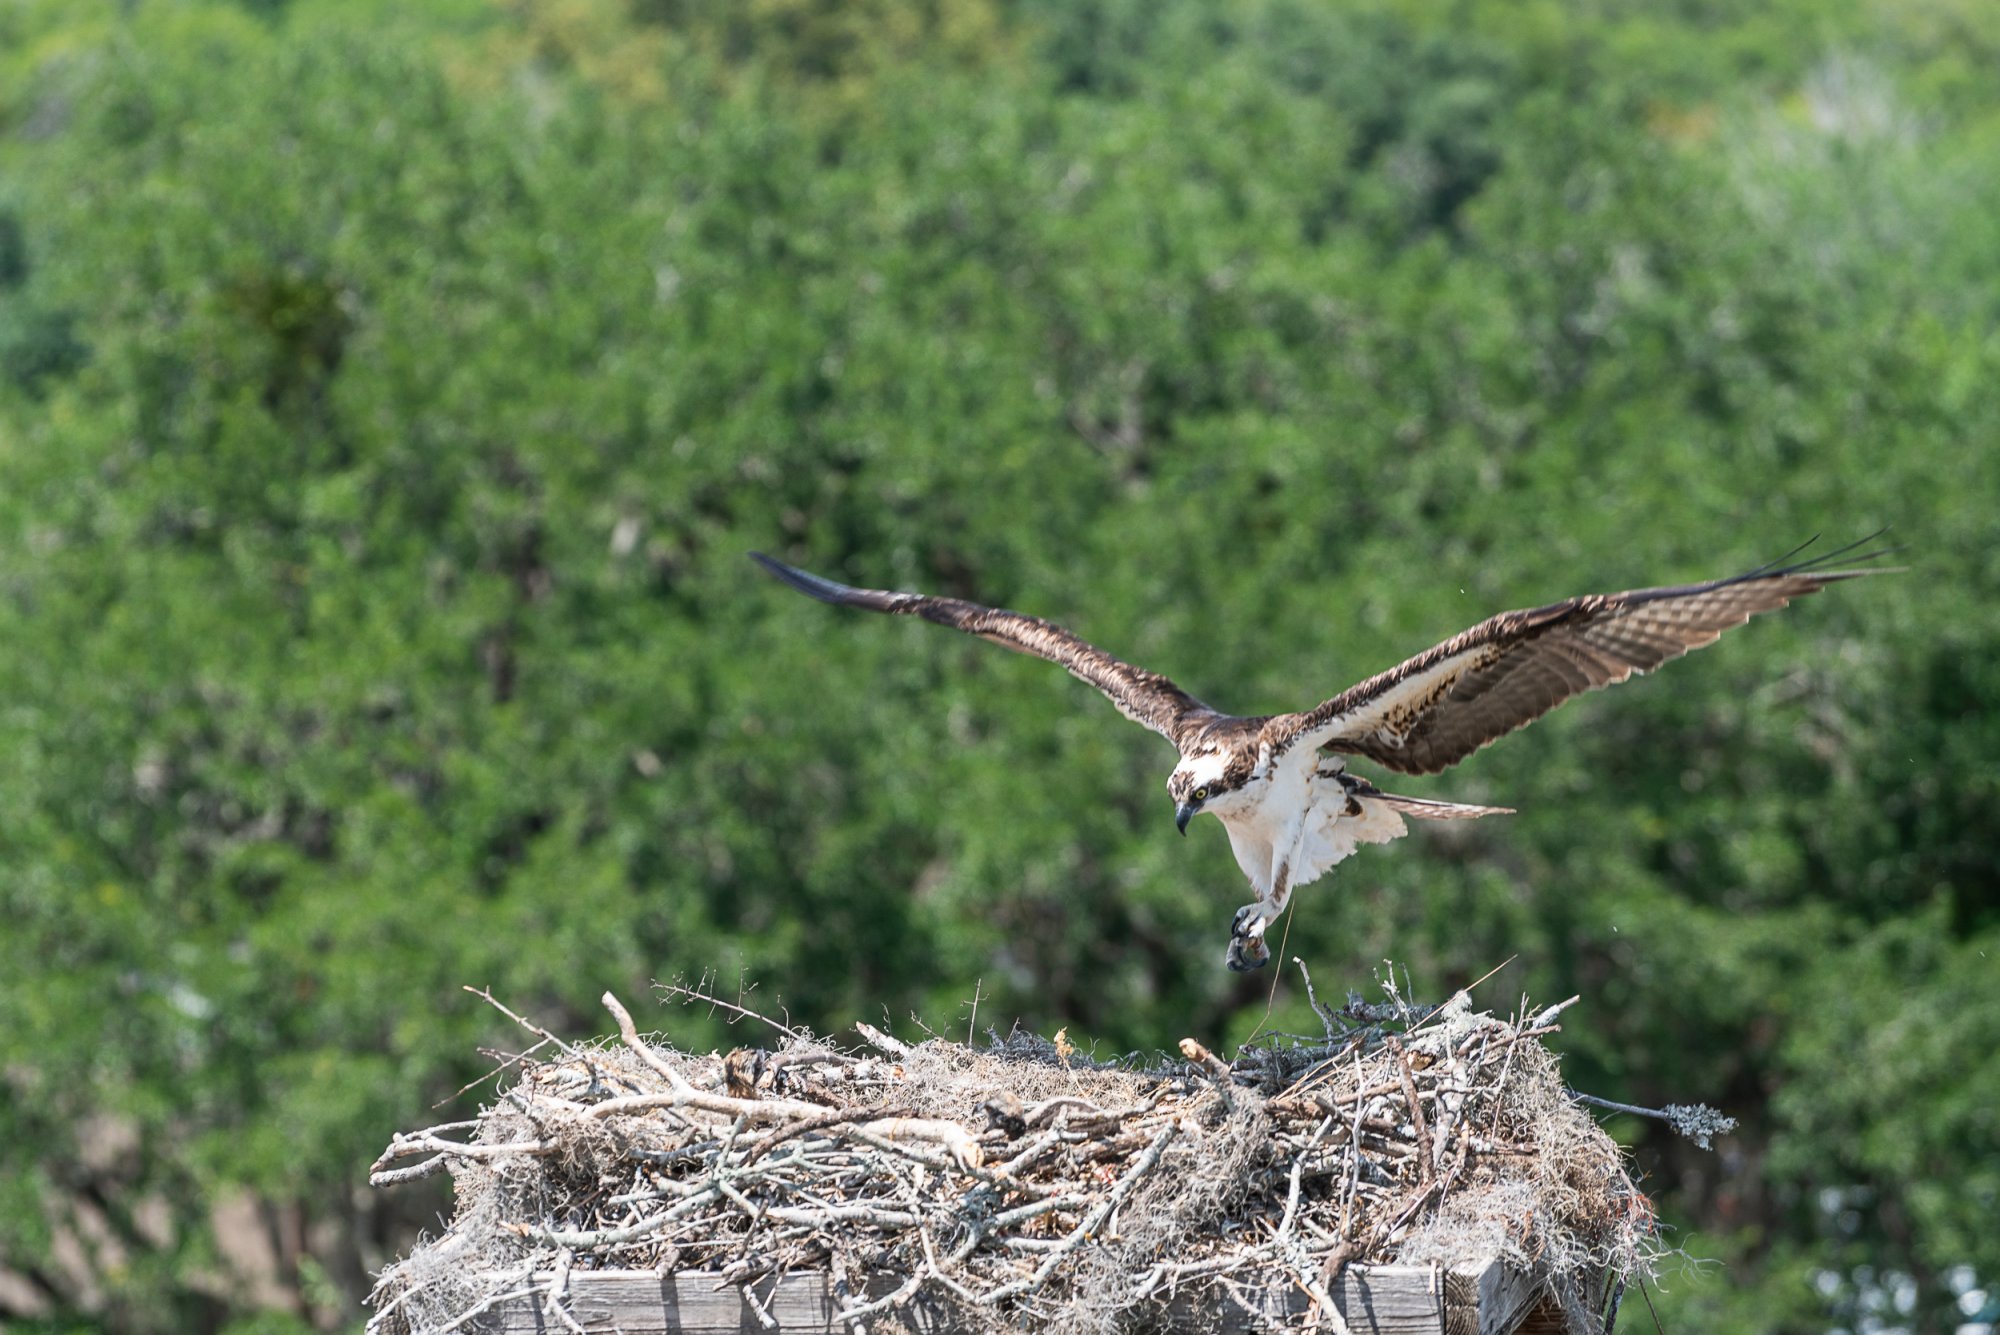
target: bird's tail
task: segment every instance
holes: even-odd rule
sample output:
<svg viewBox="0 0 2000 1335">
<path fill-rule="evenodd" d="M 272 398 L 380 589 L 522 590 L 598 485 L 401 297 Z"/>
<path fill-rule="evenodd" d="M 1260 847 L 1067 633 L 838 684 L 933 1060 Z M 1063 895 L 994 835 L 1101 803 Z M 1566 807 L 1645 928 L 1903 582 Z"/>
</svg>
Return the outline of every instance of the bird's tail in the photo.
<svg viewBox="0 0 2000 1335">
<path fill-rule="evenodd" d="M 1513 808 L 1444 802 L 1375 791 L 1362 795 L 1408 816 L 1421 819 L 1446 821 L 1474 819 L 1495 814 L 1514 814 Z"/>
</svg>

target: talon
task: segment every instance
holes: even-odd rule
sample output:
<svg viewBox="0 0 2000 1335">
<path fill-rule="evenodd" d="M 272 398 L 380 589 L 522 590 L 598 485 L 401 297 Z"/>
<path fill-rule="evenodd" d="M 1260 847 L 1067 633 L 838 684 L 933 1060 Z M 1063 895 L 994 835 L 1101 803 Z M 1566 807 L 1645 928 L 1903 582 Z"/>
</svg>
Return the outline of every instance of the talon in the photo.
<svg viewBox="0 0 2000 1335">
<path fill-rule="evenodd" d="M 1269 946 L 1260 937 L 1250 938 L 1237 937 L 1232 939 L 1226 958 L 1227 967 L 1234 972 L 1248 972 L 1264 967 L 1270 958 Z"/>
<path fill-rule="evenodd" d="M 1232 922 L 1231 935 L 1235 938 L 1243 938 L 1253 933 L 1248 923 L 1253 919 L 1261 917 L 1258 904 L 1251 904 L 1240 907 L 1235 914 Z"/>
</svg>

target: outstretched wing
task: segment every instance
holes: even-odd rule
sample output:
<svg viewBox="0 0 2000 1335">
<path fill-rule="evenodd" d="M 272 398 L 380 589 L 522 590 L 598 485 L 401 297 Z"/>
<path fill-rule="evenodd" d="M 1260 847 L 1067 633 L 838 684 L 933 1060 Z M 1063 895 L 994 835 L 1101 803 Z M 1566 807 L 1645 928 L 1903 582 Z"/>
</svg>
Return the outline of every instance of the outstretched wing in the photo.
<svg viewBox="0 0 2000 1335">
<path fill-rule="evenodd" d="M 1137 668 L 1093 646 L 1063 628 L 1032 616 L 949 598 L 853 588 L 795 568 L 754 551 L 749 556 L 773 576 L 801 593 L 828 604 L 917 617 L 967 632 L 1016 651 L 1049 660 L 1102 692 L 1125 715 L 1181 745 L 1181 741 L 1221 715 L 1185 692 L 1166 677 Z"/>
<path fill-rule="evenodd" d="M 1626 680 L 1716 640 L 1724 631 L 1838 581 L 1886 571 L 1822 568 L 1862 544 L 1853 544 L 1815 560 L 1782 567 L 1775 565 L 1710 583 L 1585 596 L 1534 609 L 1502 613 L 1302 714 L 1274 718 L 1265 733 L 1278 749 L 1299 745 L 1361 755 L 1401 773 L 1434 774 L 1542 715 L 1573 695 Z M 1853 555 L 1850 564 L 1888 554 L 1882 550 Z"/>
</svg>

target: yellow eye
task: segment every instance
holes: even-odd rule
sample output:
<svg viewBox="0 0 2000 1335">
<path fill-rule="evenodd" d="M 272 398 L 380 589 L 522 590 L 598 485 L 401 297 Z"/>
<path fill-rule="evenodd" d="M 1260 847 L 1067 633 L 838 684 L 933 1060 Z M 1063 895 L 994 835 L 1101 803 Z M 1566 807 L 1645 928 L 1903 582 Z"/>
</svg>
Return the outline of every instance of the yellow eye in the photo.
<svg viewBox="0 0 2000 1335">
<path fill-rule="evenodd" d="M 1205 801 L 1208 797 L 1211 790 L 1205 786 L 1196 790 L 1193 795 L 1194 801 Z"/>
</svg>

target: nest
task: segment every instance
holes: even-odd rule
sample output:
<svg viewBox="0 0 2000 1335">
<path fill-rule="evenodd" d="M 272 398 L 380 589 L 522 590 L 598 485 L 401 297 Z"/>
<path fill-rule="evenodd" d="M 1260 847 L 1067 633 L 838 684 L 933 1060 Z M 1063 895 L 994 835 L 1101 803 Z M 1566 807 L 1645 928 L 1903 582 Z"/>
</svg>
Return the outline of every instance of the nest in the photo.
<svg viewBox="0 0 2000 1335">
<path fill-rule="evenodd" d="M 451 1227 L 381 1275 L 370 1335 L 474 1328 L 501 1301 L 531 1296 L 565 1327 L 581 1330 L 561 1302 L 573 1270 L 704 1271 L 739 1285 L 755 1309 L 757 1281 L 801 1270 L 829 1274 L 848 1330 L 894 1324 L 919 1296 L 967 1329 L 1154 1329 L 1170 1306 L 1279 1286 L 1310 1294 L 1318 1319 L 1341 1328 L 1328 1290 L 1346 1266 L 1394 1262 L 1470 1266 L 1499 1258 L 1546 1275 L 1573 1329 L 1604 1328 L 1627 1279 L 1649 1272 L 1657 1248 L 1650 1210 L 1613 1143 L 1565 1087 L 1542 1039 L 1563 1007 L 1505 1018 L 1474 1012 L 1464 994 L 1431 1011 L 1403 1005 L 1392 990 L 1388 1005 L 1316 1006 L 1327 1033 L 1251 1046 L 1229 1064 L 1187 1039 L 1177 1061 L 1094 1063 L 1061 1042 L 1017 1032 L 975 1048 L 938 1038 L 912 1046 L 860 1025 L 866 1047 L 842 1048 L 783 1025 L 775 1047 L 696 1056 L 639 1036 L 622 1006 L 605 995 L 623 1035 L 530 1065 L 480 1119 L 397 1136 L 373 1168 L 378 1187 L 449 1170 L 458 1202 Z"/>
</svg>

